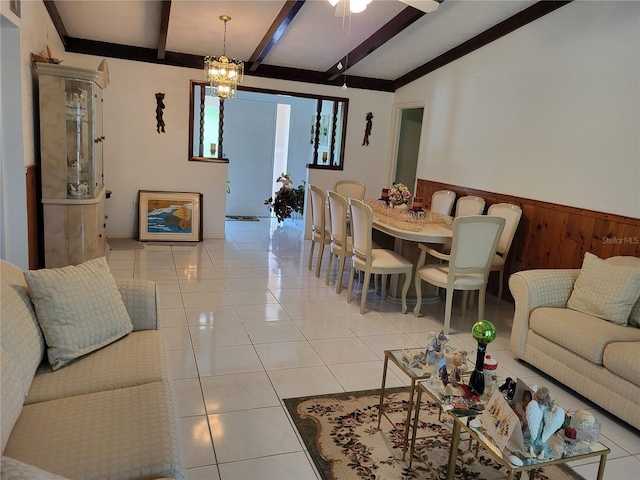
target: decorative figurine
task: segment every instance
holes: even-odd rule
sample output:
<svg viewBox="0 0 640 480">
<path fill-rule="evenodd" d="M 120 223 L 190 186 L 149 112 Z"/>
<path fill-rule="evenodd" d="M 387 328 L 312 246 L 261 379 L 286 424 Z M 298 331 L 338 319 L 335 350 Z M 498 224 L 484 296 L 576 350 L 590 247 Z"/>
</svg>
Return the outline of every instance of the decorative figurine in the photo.
<svg viewBox="0 0 640 480">
<path fill-rule="evenodd" d="M 470 377 L 469 386 L 471 393 L 479 396 L 483 394 L 485 385 L 483 369 L 487 344 L 492 342 L 496 337 L 496 330 L 494 325 L 490 321 L 482 320 L 475 323 L 472 328 L 472 335 L 478 343 L 477 357 L 476 360 L 475 369 Z"/>
<path fill-rule="evenodd" d="M 156 93 L 155 95 L 157 103 L 156 111 L 157 129 L 157 133 L 165 133 L 165 124 L 163 118 L 163 110 L 165 106 L 163 102 L 165 95 L 164 93 Z"/>
<path fill-rule="evenodd" d="M 564 424 L 565 416 L 565 411 L 555 405 L 546 387 L 539 387 L 535 392 L 532 399 L 528 404 L 526 408 L 526 416 L 528 427 L 524 434 L 525 440 L 529 446 L 529 453 L 539 459 L 548 458 L 552 458 L 552 452 L 550 448 L 546 443 L 549 438 Z"/>
<path fill-rule="evenodd" d="M 455 350 L 452 355 L 453 370 L 449 378 L 453 387 L 458 387 L 461 380 L 462 365 L 465 363 L 467 355 L 466 351 L 459 350 Z"/>
<path fill-rule="evenodd" d="M 443 357 L 442 346 L 448 342 L 449 338 L 445 335 L 442 329 L 441 332 L 436 335 L 435 332 L 430 332 L 429 336 L 433 336 L 427 347 L 426 352 L 426 360 L 428 364 L 432 365 L 437 363 Z"/>
<path fill-rule="evenodd" d="M 374 117 L 372 113 L 373 112 L 368 112 L 366 116 L 366 126 L 362 146 L 368 146 L 369 144 L 369 137 L 371 133 L 372 129 L 372 120 Z"/>
</svg>

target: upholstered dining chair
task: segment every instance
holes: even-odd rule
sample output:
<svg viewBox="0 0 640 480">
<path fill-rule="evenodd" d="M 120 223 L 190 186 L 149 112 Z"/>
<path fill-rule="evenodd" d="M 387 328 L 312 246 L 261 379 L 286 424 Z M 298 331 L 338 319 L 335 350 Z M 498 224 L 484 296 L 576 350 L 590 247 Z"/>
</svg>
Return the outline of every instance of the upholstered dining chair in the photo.
<svg viewBox="0 0 640 480">
<path fill-rule="evenodd" d="M 422 298 L 421 285 L 422 280 L 446 290 L 444 329 L 445 334 L 449 334 L 454 289 L 465 291 L 462 304 L 462 314 L 466 314 L 466 293 L 476 290 L 480 291 L 478 303 L 478 320 L 482 319 L 484 315 L 484 297 L 489 272 L 499 239 L 505 225 L 504 218 L 493 216 L 465 216 L 456 218 L 453 223 L 453 232 L 451 253 L 447 255 L 425 245 L 419 244 L 421 252 L 416 268 L 415 283 L 417 302 L 414 312 L 416 317 L 420 315 Z M 425 265 L 426 253 L 445 261 L 448 263 L 431 264 Z"/>
<path fill-rule="evenodd" d="M 364 200 L 365 196 L 366 189 L 366 185 L 364 183 L 353 180 L 339 180 L 334 185 L 333 191 L 343 196 L 345 199 L 354 198 L 358 200 Z"/>
<path fill-rule="evenodd" d="M 398 254 L 390 250 L 377 248 L 373 248 L 372 239 L 373 213 L 371 208 L 362 201 L 350 198 L 349 202 L 351 215 L 353 246 L 352 267 L 349 280 L 347 300 L 351 304 L 351 299 L 355 270 L 364 272 L 360 309 L 361 314 L 365 314 L 368 288 L 371 274 L 382 274 L 383 276 L 391 274 L 404 274 L 405 278 L 402 290 L 402 313 L 406 313 L 407 309 L 406 298 L 410 284 L 413 270 L 413 264 Z"/>
<path fill-rule="evenodd" d="M 439 213 L 443 215 L 450 215 L 456 198 L 455 192 L 447 190 L 441 190 L 433 193 L 431 201 L 431 206 L 430 210 L 434 212 Z"/>
<path fill-rule="evenodd" d="M 480 197 L 476 196 L 465 196 L 459 198 L 456 203 L 455 214 L 456 217 L 465 216 L 476 215 L 480 215 L 483 213 L 486 203 L 484 199 Z"/>
<path fill-rule="evenodd" d="M 351 258 L 353 254 L 353 244 L 352 237 L 347 234 L 347 212 L 349 208 L 347 199 L 341 195 L 333 191 L 327 191 L 329 205 L 330 219 L 330 236 L 331 240 L 330 245 L 330 252 L 327 269 L 326 278 L 326 284 L 329 285 L 331 267 L 333 256 L 339 257 L 339 262 L 336 283 L 336 293 L 340 294 L 342 279 L 346 258 Z"/>
<path fill-rule="evenodd" d="M 319 277 L 323 253 L 324 251 L 324 246 L 330 244 L 331 241 L 329 228 L 326 227 L 325 220 L 326 198 L 323 190 L 313 185 L 309 185 L 312 222 L 311 245 L 308 268 L 310 271 L 312 268 L 312 263 L 315 244 L 319 244 L 318 254 L 316 264 L 315 276 Z"/>
<path fill-rule="evenodd" d="M 493 259 L 490 272 L 499 272 L 499 287 L 496 305 L 500 304 L 502 297 L 504 278 L 504 270 L 506 258 L 510 249 L 520 220 L 522 215 L 522 209 L 517 205 L 506 203 L 492 204 L 488 210 L 488 215 L 503 217 L 506 221 L 505 226 L 497 246 L 496 253 Z"/>
</svg>

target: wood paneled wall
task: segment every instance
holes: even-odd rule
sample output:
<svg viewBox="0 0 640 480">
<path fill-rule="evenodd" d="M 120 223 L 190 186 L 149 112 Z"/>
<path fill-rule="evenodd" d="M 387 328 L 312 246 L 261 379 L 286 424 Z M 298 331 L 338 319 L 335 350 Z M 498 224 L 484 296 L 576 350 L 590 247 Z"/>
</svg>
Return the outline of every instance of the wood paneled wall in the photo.
<svg viewBox="0 0 640 480">
<path fill-rule="evenodd" d="M 36 269 L 41 267 L 41 249 L 42 245 L 41 236 L 41 198 L 39 186 L 39 167 L 35 165 L 26 166 L 27 225 L 28 245 L 29 269 Z"/>
<path fill-rule="evenodd" d="M 606 258 L 619 255 L 640 256 L 640 219 L 599 212 L 496 193 L 436 182 L 418 178 L 416 195 L 425 198 L 425 205 L 429 208 L 432 194 L 436 191 L 446 189 L 456 192 L 457 198 L 467 195 L 476 195 L 485 199 L 488 207 L 495 203 L 510 203 L 519 205 L 524 211 L 506 262 L 505 271 L 505 282 L 512 273 L 522 270 L 546 268 L 581 268 L 584 252 L 590 252 L 601 258 Z M 489 290 L 497 292 L 495 275 L 491 274 Z"/>
</svg>

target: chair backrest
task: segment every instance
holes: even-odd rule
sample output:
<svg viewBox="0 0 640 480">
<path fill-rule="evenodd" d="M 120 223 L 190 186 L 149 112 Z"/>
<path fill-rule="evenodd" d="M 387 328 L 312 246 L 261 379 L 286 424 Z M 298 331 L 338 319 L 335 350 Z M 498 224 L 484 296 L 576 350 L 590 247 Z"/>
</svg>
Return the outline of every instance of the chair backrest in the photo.
<svg viewBox="0 0 640 480">
<path fill-rule="evenodd" d="M 310 200 L 313 231 L 322 236 L 325 231 L 325 212 L 326 198 L 322 189 L 310 184 L 309 186 L 310 194 Z"/>
<path fill-rule="evenodd" d="M 431 211 L 441 214 L 446 215 L 450 215 L 453 207 L 456 195 L 453 191 L 445 190 L 441 190 L 433 193 L 431 201 Z"/>
<path fill-rule="evenodd" d="M 339 246 L 346 246 L 347 230 L 347 211 L 349 207 L 348 204 L 347 199 L 341 195 L 333 191 L 327 191 L 328 201 L 329 201 L 331 241 Z"/>
<path fill-rule="evenodd" d="M 351 198 L 349 200 L 351 220 L 351 231 L 353 243 L 353 255 L 368 263 L 371 263 L 372 235 L 373 213 L 371 208 L 361 201 Z"/>
<path fill-rule="evenodd" d="M 503 217 L 478 215 L 472 216 L 457 217 L 453 223 L 453 230 L 452 245 L 449 263 L 449 275 L 464 274 L 482 274 L 487 277 L 496 251 L 497 245 L 506 223 Z"/>
<path fill-rule="evenodd" d="M 358 200 L 364 200 L 365 196 L 366 188 L 366 184 L 353 180 L 340 180 L 335 183 L 333 190 L 347 199 L 350 198 L 354 198 Z"/>
<path fill-rule="evenodd" d="M 497 251 L 502 257 L 506 257 L 509 251 L 522 214 L 522 209 L 517 205 L 506 203 L 500 203 L 498 204 L 494 204 L 489 207 L 487 215 L 498 216 L 504 218 L 506 222 L 503 232 L 497 247 Z"/>
<path fill-rule="evenodd" d="M 486 202 L 483 198 L 476 196 L 465 196 L 459 198 L 456 203 L 456 207 L 455 216 L 458 217 L 462 216 L 481 215 L 484 210 Z"/>
</svg>

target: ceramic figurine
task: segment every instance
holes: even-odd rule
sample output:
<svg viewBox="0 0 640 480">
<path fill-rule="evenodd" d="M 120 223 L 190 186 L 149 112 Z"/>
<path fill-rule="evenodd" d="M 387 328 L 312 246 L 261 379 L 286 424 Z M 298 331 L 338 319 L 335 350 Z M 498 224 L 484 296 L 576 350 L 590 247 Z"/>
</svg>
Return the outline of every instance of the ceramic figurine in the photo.
<svg viewBox="0 0 640 480">
<path fill-rule="evenodd" d="M 524 434 L 525 440 L 529 446 L 529 454 L 540 459 L 553 457 L 551 449 L 546 442 L 564 423 L 565 413 L 563 409 L 555 406 L 547 388 L 543 387 L 539 387 L 535 392 L 532 399 L 526 407 L 526 416 L 528 427 Z"/>
<path fill-rule="evenodd" d="M 434 336 L 429 343 L 426 350 L 426 360 L 428 364 L 433 365 L 437 363 L 443 356 L 442 348 L 444 344 L 448 343 L 449 338 L 445 335 L 442 329 L 441 332 L 436 335 L 434 331 L 429 334 Z"/>
</svg>

